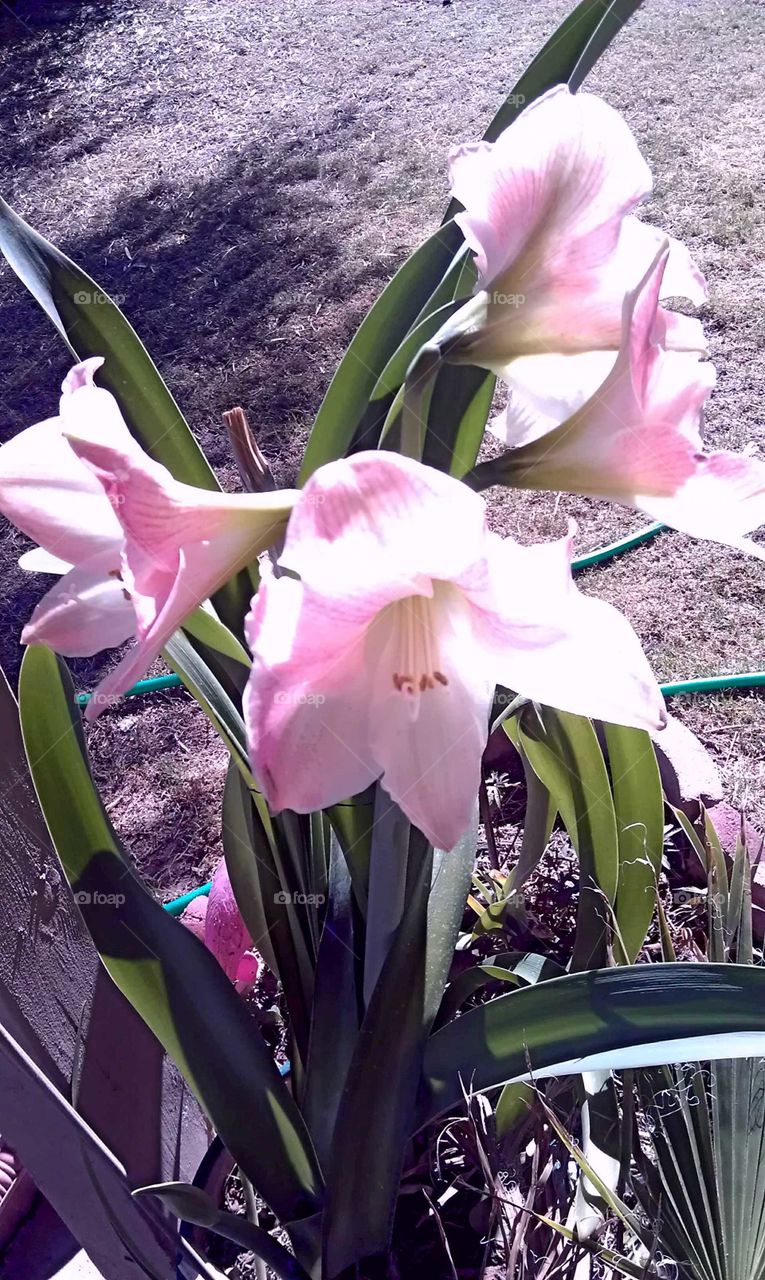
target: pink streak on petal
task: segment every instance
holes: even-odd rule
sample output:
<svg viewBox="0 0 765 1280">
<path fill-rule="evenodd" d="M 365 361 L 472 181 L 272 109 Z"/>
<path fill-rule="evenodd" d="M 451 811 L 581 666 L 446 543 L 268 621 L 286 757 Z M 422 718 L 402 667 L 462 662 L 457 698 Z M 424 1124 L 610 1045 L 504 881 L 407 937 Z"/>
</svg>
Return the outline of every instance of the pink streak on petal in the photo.
<svg viewBox="0 0 765 1280">
<path fill-rule="evenodd" d="M 695 456 L 691 472 L 670 498 L 663 498 L 650 495 L 643 499 L 644 508 L 655 517 L 692 536 L 709 539 L 740 549 L 761 559 L 765 558 L 765 547 L 743 536 L 765 524 L 765 462 L 760 459 L 723 451 Z"/>
<path fill-rule="evenodd" d="M 134 547 L 141 552 L 139 565 L 132 570 L 140 588 L 140 574 L 151 566 L 171 574 L 177 573 L 179 547 L 205 543 L 220 551 L 221 572 L 231 576 L 230 553 L 232 546 L 243 556 L 252 545 L 252 559 L 263 549 L 263 529 L 268 530 L 270 516 L 274 540 L 281 534 L 286 511 L 298 496 L 296 491 L 287 490 L 264 494 L 231 494 L 199 489 L 176 481 L 169 471 L 136 447 L 128 451 L 72 435 L 71 446 L 96 474 L 114 507 L 127 538 L 127 556 L 130 561 Z M 208 556 L 208 569 L 214 564 L 215 555 Z"/>
<path fill-rule="evenodd" d="M 451 850 L 468 827 L 475 811 L 482 756 L 488 736 L 488 722 L 495 681 L 473 637 L 471 610 L 459 589 L 440 587 L 425 611 L 429 636 L 439 675 L 430 687 L 409 692 L 395 688 L 390 675 L 399 666 L 401 617 L 387 624 L 381 620 L 370 639 L 370 675 L 371 709 L 369 735 L 370 749 L 382 770 L 381 785 L 409 818 L 438 849 Z M 398 606 L 397 614 L 412 608 L 407 601 Z"/>
<path fill-rule="evenodd" d="M 573 96 L 565 86 L 556 86 L 525 109 L 495 143 L 457 149 L 451 156 L 453 195 L 465 205 L 465 213 L 456 217 L 470 243 L 478 246 L 479 286 L 484 288 L 495 281 L 531 244 L 541 260 L 541 240 L 553 255 L 557 266 L 580 259 L 579 267 L 601 265 L 617 244 L 621 217 L 652 189 L 651 175 L 629 129 L 617 112 L 595 96 L 581 92 Z"/>
<path fill-rule="evenodd" d="M 697 469 L 703 457 L 700 432 L 702 409 L 714 384 L 714 368 L 693 354 L 664 350 L 653 342 L 653 327 L 667 254 L 666 247 L 656 258 L 639 287 L 626 296 L 622 344 L 612 372 L 591 399 L 560 427 L 510 455 L 514 465 L 514 482 L 523 487 L 558 489 L 617 501 L 653 513 L 652 501 L 673 497 Z M 674 524 L 669 507 L 666 519 Z"/>
<path fill-rule="evenodd" d="M 367 451 L 322 467 L 311 477 L 291 518 L 281 560 L 309 584 L 326 595 L 359 596 L 362 608 L 373 598 L 382 605 L 409 593 L 431 592 L 426 579 L 447 579 L 480 555 L 485 526 L 484 502 L 458 480 L 393 452 Z M 442 514 L 448 507 L 452 519 L 445 521 Z"/>
<path fill-rule="evenodd" d="M 180 552 L 177 575 L 158 576 L 154 584 L 157 591 L 156 597 L 142 596 L 134 591 L 133 581 L 123 561 L 123 578 L 130 593 L 136 618 L 138 642 L 99 684 L 85 710 L 85 719 L 91 721 L 97 718 L 106 707 L 117 701 L 120 696 L 145 674 L 151 664 L 160 654 L 168 640 L 206 595 L 195 595 L 189 584 L 196 579 L 193 571 L 186 573 L 185 556 Z"/>
<path fill-rule="evenodd" d="M 453 193 L 466 207 L 456 219 L 476 255 L 480 287 L 490 295 L 489 326 L 496 326 L 496 337 L 486 336 L 484 357 L 493 355 L 531 353 L 541 350 L 585 350 L 618 344 L 621 299 L 642 266 L 633 264 L 625 279 L 625 264 L 618 251 L 622 221 L 631 208 L 651 189 L 651 175 L 624 120 L 606 104 L 590 94 L 571 95 L 565 86 L 557 86 L 528 107 L 494 144 L 461 148 L 452 155 Z M 524 298 L 523 304 L 514 308 L 499 303 L 506 296 Z M 653 254 L 647 248 L 646 264 Z"/>
<path fill-rule="evenodd" d="M 198 605 L 210 597 L 222 584 L 282 534 L 288 510 L 297 496 L 289 490 L 261 495 L 211 493 L 176 482 L 169 472 L 135 447 L 125 451 L 73 435 L 71 445 L 98 478 L 119 517 L 126 538 L 121 572 L 134 606 L 139 644 L 98 687 L 99 697 L 89 704 L 85 714 L 90 720 L 142 676 L 168 640 Z"/>
</svg>

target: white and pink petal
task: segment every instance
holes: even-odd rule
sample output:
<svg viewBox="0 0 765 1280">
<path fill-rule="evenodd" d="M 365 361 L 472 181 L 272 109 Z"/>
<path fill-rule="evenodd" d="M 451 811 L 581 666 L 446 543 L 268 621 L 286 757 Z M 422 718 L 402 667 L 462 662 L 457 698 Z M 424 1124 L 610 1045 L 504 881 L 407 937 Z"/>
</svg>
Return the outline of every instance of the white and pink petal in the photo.
<svg viewBox="0 0 765 1280">
<path fill-rule="evenodd" d="M 380 774 L 369 749 L 369 685 L 366 658 L 366 631 L 371 618 L 358 613 L 353 605 L 347 612 L 336 609 L 294 577 L 267 576 L 262 582 L 245 625 L 247 640 L 254 660 L 244 699 L 244 713 L 252 769 L 272 809 L 310 812 L 345 799 L 367 787 Z"/>
<path fill-rule="evenodd" d="M 46 644 L 64 656 L 90 656 L 105 649 L 118 646 L 135 634 L 136 622 L 134 611 L 120 577 L 119 555 L 107 550 L 81 562 L 64 574 L 46 594 L 34 610 L 22 633 L 22 644 Z"/>
<path fill-rule="evenodd" d="M 405 595 L 429 591 L 430 579 L 449 579 L 480 557 L 485 527 L 485 508 L 482 500 L 451 476 L 390 451 L 365 451 L 322 467 L 309 480 L 291 517 L 281 561 L 327 597 L 338 595 L 346 599 L 373 593 L 379 607 Z"/>
<path fill-rule="evenodd" d="M 26 535 L 49 553 L 72 564 L 89 557 L 104 549 L 119 546 L 122 541 L 122 532 L 115 513 L 98 481 L 76 455 L 62 433 L 60 419 L 53 418 L 29 427 L 0 447 L 0 511 Z"/>
<path fill-rule="evenodd" d="M 438 583 L 432 596 L 401 601 L 374 623 L 369 640 L 371 709 L 369 746 L 382 774 L 380 785 L 437 848 L 450 850 L 469 825 L 476 805 L 482 755 L 488 736 L 488 723 L 496 680 L 475 641 L 472 610 L 460 588 Z"/>
<path fill-rule="evenodd" d="M 571 94 L 566 86 L 556 86 L 527 107 L 495 143 L 457 149 L 451 156 L 452 193 L 466 208 L 456 219 L 476 253 L 480 288 L 501 288 L 507 281 L 532 288 L 555 286 L 557 293 L 574 287 L 607 264 L 618 243 L 622 219 L 652 188 L 651 174 L 626 123 L 619 114 L 600 99 L 588 93 Z"/>
<path fill-rule="evenodd" d="M 476 597 L 475 635 L 492 665 L 496 682 L 536 701 L 563 710 L 619 724 L 650 729 L 660 729 L 666 718 L 663 698 L 633 627 L 618 610 L 598 599 L 584 595 L 574 586 L 570 570 L 572 534 L 556 542 L 528 547 L 497 539 L 491 545 L 492 596 Z"/>
</svg>

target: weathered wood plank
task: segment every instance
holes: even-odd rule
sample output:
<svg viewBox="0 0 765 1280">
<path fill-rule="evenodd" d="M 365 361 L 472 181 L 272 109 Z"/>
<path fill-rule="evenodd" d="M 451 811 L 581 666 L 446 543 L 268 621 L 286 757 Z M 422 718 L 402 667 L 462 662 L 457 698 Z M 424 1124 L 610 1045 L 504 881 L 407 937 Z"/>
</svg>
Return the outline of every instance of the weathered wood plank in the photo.
<svg viewBox="0 0 765 1280">
<path fill-rule="evenodd" d="M 104 1249 L 104 1211 L 95 1235 L 89 1174 L 74 1152 L 60 1150 L 68 1130 L 60 1121 L 41 1131 L 34 1100 L 37 1091 L 24 1076 L 17 1053 L 30 1062 L 79 1113 L 124 1168 L 131 1184 L 192 1178 L 211 1136 L 199 1108 L 155 1038 L 110 980 L 97 957 L 52 848 L 27 769 L 14 697 L 0 672 L 0 952 L 0 1022 L 6 1047 L 0 1091 L 0 1132 L 11 1140 L 25 1165 L 73 1233 L 92 1253 L 114 1252 L 115 1236 L 111 1226 L 111 1249 Z M 123 1180 L 117 1199 L 128 1215 L 138 1213 Z M 136 1271 L 115 1262 L 115 1270 L 103 1272 L 111 1280 L 132 1279 Z M 134 1221 L 144 1224 L 144 1209 Z M 15 1042 L 16 1057 L 8 1046 Z"/>
</svg>

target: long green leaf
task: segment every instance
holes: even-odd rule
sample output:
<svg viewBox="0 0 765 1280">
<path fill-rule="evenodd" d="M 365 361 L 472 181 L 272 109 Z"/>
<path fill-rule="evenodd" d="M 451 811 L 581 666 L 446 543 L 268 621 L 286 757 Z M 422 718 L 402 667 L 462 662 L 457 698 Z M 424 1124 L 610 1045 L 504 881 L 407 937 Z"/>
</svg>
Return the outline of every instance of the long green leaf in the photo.
<svg viewBox="0 0 765 1280">
<path fill-rule="evenodd" d="M 577 90 L 598 60 L 629 19 L 639 8 L 643 0 L 612 0 L 593 29 L 591 35 L 568 80 L 571 91 Z M 597 3 L 590 3 L 590 9 L 596 11 L 598 7 Z"/>
<path fill-rule="evenodd" d="M 521 737 L 521 729 L 516 717 L 504 721 L 502 727 L 520 754 L 523 767 L 526 787 L 526 801 L 521 848 L 518 860 L 510 875 L 508 890 L 516 895 L 539 864 L 548 845 L 557 813 L 556 807 L 548 788 L 535 771 L 526 754 Z"/>
<path fill-rule="evenodd" d="M 247 752 L 244 723 L 241 712 L 217 676 L 183 631 L 177 631 L 168 641 L 163 652 L 163 656 L 201 707 L 221 737 L 236 764 L 249 784 L 254 785 Z"/>
<path fill-rule="evenodd" d="M 235 1159 L 282 1221 L 304 1218 L 315 1212 L 321 1196 L 321 1177 L 304 1123 L 252 1018 L 211 954 L 146 891 L 122 851 L 96 791 L 87 762 L 78 709 L 66 668 L 44 647 L 32 646 L 26 652 L 20 678 L 20 705 L 23 736 L 31 773 L 48 828 L 93 940 L 112 979 L 145 1020 L 177 1064 Z"/>
<path fill-rule="evenodd" d="M 364 1258 L 383 1253 L 388 1244 L 404 1151 L 404 1141 L 409 1131 L 422 1064 L 427 930 L 427 902 L 432 862 L 430 856 L 423 859 L 406 910 L 369 1003 L 340 1104 L 327 1180 L 324 1251 L 326 1277 L 331 1280 Z"/>
<path fill-rule="evenodd" d="M 475 855 L 478 815 L 454 850 L 431 852 L 415 831 L 410 846 L 406 910 L 369 1003 L 339 1109 L 328 1179 L 325 1245 L 328 1278 L 363 1258 L 384 1252 L 388 1245 L 406 1140 L 410 1131 L 425 1041 L 441 1001 L 468 892 Z"/>
<path fill-rule="evenodd" d="M 241 772 L 232 760 L 224 787 L 222 834 L 224 854 L 233 892 L 254 944 L 281 982 L 290 1015 L 290 1028 L 297 1053 L 304 1054 L 308 1043 L 313 987 L 313 966 L 297 916 L 294 896 L 298 891 L 293 880 L 284 881 L 277 835 L 263 799 L 249 788 Z"/>
<path fill-rule="evenodd" d="M 620 939 L 630 963 L 635 960 L 643 944 L 653 915 L 656 887 L 661 864 L 664 833 L 664 802 L 658 766 L 649 734 L 641 730 L 606 724 L 604 728 L 609 763 L 618 836 L 619 874 L 616 904 L 616 921 Z"/>
<path fill-rule="evenodd" d="M 472 1081 L 475 1090 L 488 1089 L 509 1081 L 572 1074 L 601 1069 L 622 1070 L 630 1067 L 710 1058 L 758 1056 L 765 1053 L 765 970 L 750 966 L 694 964 L 633 965 L 573 974 L 515 991 L 461 1015 L 429 1038 L 424 1061 L 425 1094 L 420 1119 L 425 1121 L 462 1102 L 462 1081 Z"/>
<path fill-rule="evenodd" d="M 544 708 L 521 717 L 520 740 L 524 753 L 549 792 L 553 803 L 560 813 L 580 859 L 580 888 L 573 967 L 584 969 L 605 961 L 609 905 L 615 903 L 619 868 L 617 830 L 612 793 L 603 755 L 591 722 L 585 718 Z"/>
<path fill-rule="evenodd" d="M 325 811 L 339 842 L 349 869 L 355 898 L 363 917 L 367 914 L 372 835 L 377 788 L 377 784 L 373 784 L 362 793 L 331 807 Z"/>
<path fill-rule="evenodd" d="M 482 369 L 447 364 L 442 366 L 436 378 L 428 409 L 427 429 L 424 442 L 423 461 L 459 478 L 471 470 L 477 458 L 490 410 L 496 381 L 494 375 Z"/>
<path fill-rule="evenodd" d="M 455 224 L 451 223 L 439 229 L 418 248 L 388 284 L 360 326 L 332 380 L 318 413 L 306 450 L 300 475 L 301 485 L 321 465 L 343 455 L 350 445 L 376 384 L 384 369 L 433 293 L 461 243 L 462 236 Z"/>
<path fill-rule="evenodd" d="M 435 850 L 434 854 L 433 873 L 428 909 L 428 926 L 425 957 L 425 996 L 423 1030 L 429 1032 L 439 1011 L 454 957 L 455 948 L 464 913 L 476 859 L 478 831 L 478 813 L 476 808 L 471 824 L 456 846 L 450 851 Z"/>
<path fill-rule="evenodd" d="M 525 107 L 557 84 L 568 83 L 572 91 L 577 89 L 628 18 L 639 7 L 641 0 L 583 0 L 568 15 L 536 55 L 494 116 L 484 134 L 484 140 L 494 142 Z M 445 221 L 454 216 L 461 206 L 453 200 L 445 213 Z"/>
<path fill-rule="evenodd" d="M 149 1185 L 136 1189 L 132 1194 L 137 1197 L 148 1196 L 156 1197 L 177 1217 L 184 1221 L 202 1226 L 261 1258 L 279 1280 L 309 1280 L 308 1274 L 293 1255 L 270 1234 L 243 1216 L 219 1209 L 212 1197 L 200 1188 L 191 1184 L 175 1182 Z"/>
<path fill-rule="evenodd" d="M 512 121 L 521 109 L 557 84 L 568 83 L 572 91 L 578 89 L 586 76 L 631 14 L 639 8 L 640 0 L 582 0 L 561 24 L 537 54 L 491 122 L 484 136 L 487 141 L 494 141 Z"/>
<path fill-rule="evenodd" d="M 328 906 L 317 959 L 306 1079 L 302 1108 L 322 1165 L 327 1163 L 331 1149 L 337 1113 L 360 1028 L 363 1005 L 361 986 L 362 952 L 358 936 L 360 916 L 354 910 L 351 878 L 337 838 L 333 835 L 331 844 Z"/>
</svg>

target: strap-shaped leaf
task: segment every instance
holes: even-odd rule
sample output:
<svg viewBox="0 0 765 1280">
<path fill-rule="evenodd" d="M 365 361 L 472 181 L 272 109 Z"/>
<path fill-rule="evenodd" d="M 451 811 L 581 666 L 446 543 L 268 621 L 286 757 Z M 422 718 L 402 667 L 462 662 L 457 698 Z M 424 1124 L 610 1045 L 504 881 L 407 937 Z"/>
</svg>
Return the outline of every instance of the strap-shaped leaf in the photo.
<svg viewBox="0 0 765 1280">
<path fill-rule="evenodd" d="M 325 1235 L 325 1263 L 328 1280 L 362 1258 L 384 1252 L 388 1245 L 406 1140 L 409 1136 L 421 1069 L 424 1042 L 440 1004 L 466 900 L 475 853 L 478 818 L 453 851 L 431 853 L 414 832 L 410 851 L 406 909 L 367 1009 L 339 1110 L 329 1172 Z"/>
<path fill-rule="evenodd" d="M 456 1016 L 463 1003 L 490 981 L 502 981 L 518 987 L 532 981 L 543 981 L 561 974 L 563 970 L 557 962 L 534 953 L 518 952 L 502 952 L 489 957 L 481 963 L 461 972 L 449 985 L 442 1000 L 435 1026 L 440 1027 Z"/>
<path fill-rule="evenodd" d="M 419 246 L 386 287 L 362 323 L 337 369 L 320 408 L 309 439 L 300 475 L 300 483 L 304 483 L 320 465 L 344 455 L 353 439 L 376 384 L 389 360 L 393 356 L 443 276 L 460 245 L 462 237 L 455 223 L 450 223 L 437 231 Z"/>
<path fill-rule="evenodd" d="M 284 880 L 278 844 L 278 834 L 262 797 L 248 786 L 241 772 L 232 760 L 224 787 L 222 837 L 226 864 L 235 898 L 254 944 L 281 982 L 289 1011 L 294 1050 L 302 1058 L 307 1049 L 313 988 L 313 964 L 297 914 L 295 881 Z"/>
<path fill-rule="evenodd" d="M 476 1090 L 491 1088 L 511 1080 L 578 1074 L 586 1070 L 617 1069 L 693 1060 L 755 1056 L 765 1054 L 765 968 L 691 963 L 627 966 L 572 974 L 511 992 L 463 1014 L 431 1036 L 424 1057 L 425 1096 L 419 1116 L 422 1123 L 463 1102 L 462 1082 L 470 1080 Z"/>
<path fill-rule="evenodd" d="M 630 16 L 639 8 L 641 0 L 595 0 L 581 0 L 539 51 L 493 118 L 484 135 L 486 141 L 495 141 L 523 108 L 555 85 L 568 83 L 573 92 L 579 88 L 586 76 Z M 452 216 L 454 210 L 450 208 L 446 216 Z"/>
<path fill-rule="evenodd" d="M 573 92 L 580 87 L 586 77 L 614 38 L 640 6 L 642 0 L 612 0 L 595 25 L 584 49 L 568 79 L 569 85 Z M 582 19 L 589 24 L 593 11 L 597 17 L 597 0 L 590 0 L 588 15 Z"/>
<path fill-rule="evenodd" d="M 201 707 L 221 737 L 237 766 L 250 784 L 254 785 L 247 754 L 244 721 L 240 710 L 215 673 L 183 631 L 177 631 L 166 644 L 163 656 Z"/>
<path fill-rule="evenodd" d="M 327 910 L 317 958 L 306 1078 L 302 1101 L 302 1110 L 310 1130 L 322 1165 L 328 1162 L 339 1104 L 356 1044 L 363 1011 L 361 984 L 363 954 L 360 941 L 360 914 L 355 910 L 350 874 L 338 841 L 333 833 L 331 841 Z"/>
<path fill-rule="evenodd" d="M 423 1054 L 424 975 L 427 938 L 427 901 L 433 859 L 429 856 L 423 860 L 405 912 L 367 1009 L 339 1108 L 328 1174 L 324 1248 L 325 1272 L 329 1280 L 363 1259 L 385 1251 L 390 1235 L 406 1137 L 410 1131 Z"/>
<path fill-rule="evenodd" d="M 339 842 L 349 869 L 355 898 L 363 916 L 367 914 L 372 836 L 377 788 L 377 784 L 373 784 L 362 793 L 330 807 L 326 812 L 334 832 Z"/>
<path fill-rule="evenodd" d="M 592 725 L 586 718 L 542 707 L 535 713 L 522 715 L 519 740 L 532 767 L 546 787 L 578 853 L 580 868 L 580 890 L 573 967 L 584 969 L 605 960 L 609 907 L 615 903 L 619 869 L 617 829 L 612 792 L 602 752 Z"/>
<path fill-rule="evenodd" d="M 278 1280 L 309 1280 L 308 1274 L 294 1256 L 270 1234 L 244 1216 L 219 1209 L 212 1197 L 199 1187 L 186 1183 L 172 1182 L 141 1187 L 132 1193 L 135 1197 L 152 1196 L 160 1200 L 172 1213 L 183 1221 L 202 1226 L 254 1254 L 265 1262 Z"/>
<path fill-rule="evenodd" d="M 89 771 L 80 720 L 68 671 L 48 649 L 32 646 L 26 652 L 20 678 L 20 710 L 25 747 L 37 794 L 53 841 L 98 952 L 113 980 L 149 1025 L 178 1066 L 237 1162 L 283 1222 L 314 1214 L 321 1197 L 321 1178 L 306 1127 L 251 1016 L 209 951 L 147 892 L 122 850 L 101 803 Z"/>
<path fill-rule="evenodd" d="M 459 478 L 471 471 L 477 458 L 490 410 L 496 382 L 494 375 L 485 370 L 467 366 L 445 364 L 438 372 L 429 402 L 426 432 L 422 460 Z"/>
<path fill-rule="evenodd" d="M 547 787 L 530 763 L 523 746 L 519 721 L 516 716 L 504 721 L 502 727 L 520 754 L 523 767 L 526 787 L 526 806 L 524 815 L 522 841 L 518 860 L 510 875 L 507 889 L 516 894 L 536 868 L 543 857 L 550 839 L 557 812 L 555 804 Z"/>
<path fill-rule="evenodd" d="M 656 886 L 662 858 L 664 831 L 664 802 L 658 766 L 650 736 L 642 730 L 606 724 L 604 728 L 618 835 L 619 873 L 616 907 L 616 922 L 620 941 L 629 963 L 634 962 L 643 944 L 653 915 Z"/>
</svg>

